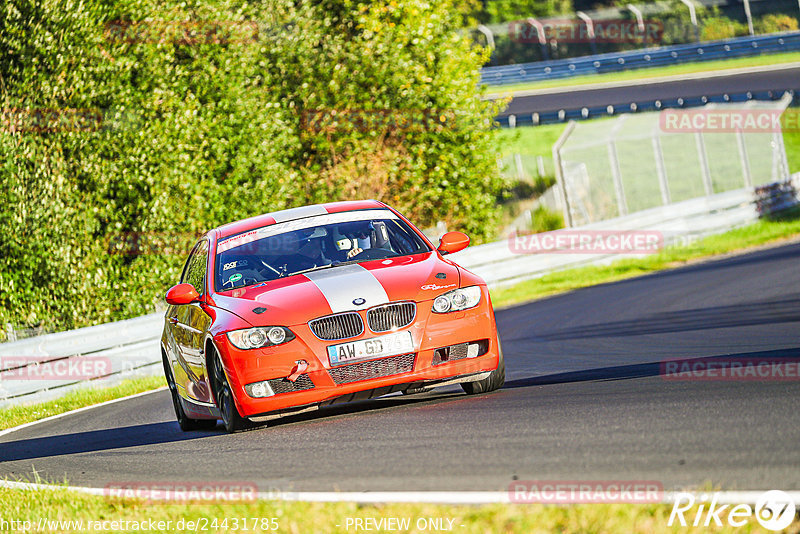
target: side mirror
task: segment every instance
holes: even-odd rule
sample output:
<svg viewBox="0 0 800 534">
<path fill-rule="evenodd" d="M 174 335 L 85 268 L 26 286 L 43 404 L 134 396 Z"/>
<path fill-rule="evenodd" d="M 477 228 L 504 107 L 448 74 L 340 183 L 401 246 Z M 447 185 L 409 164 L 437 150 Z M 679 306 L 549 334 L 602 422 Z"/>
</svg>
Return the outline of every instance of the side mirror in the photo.
<svg viewBox="0 0 800 534">
<path fill-rule="evenodd" d="M 169 289 L 166 294 L 165 299 L 168 304 L 177 305 L 189 304 L 199 299 L 199 295 L 196 289 L 190 283 L 183 283 L 176 285 Z"/>
<path fill-rule="evenodd" d="M 443 255 L 457 252 L 466 248 L 470 242 L 470 238 L 464 233 L 457 231 L 446 232 L 441 238 L 439 246 L 437 250 Z"/>
</svg>

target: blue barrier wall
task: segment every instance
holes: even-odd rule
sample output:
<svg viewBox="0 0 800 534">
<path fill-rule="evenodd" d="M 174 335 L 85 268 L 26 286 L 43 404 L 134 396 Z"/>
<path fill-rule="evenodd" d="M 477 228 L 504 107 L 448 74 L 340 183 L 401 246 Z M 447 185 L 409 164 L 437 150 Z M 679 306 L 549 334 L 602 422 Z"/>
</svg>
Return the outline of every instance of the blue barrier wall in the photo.
<svg viewBox="0 0 800 534">
<path fill-rule="evenodd" d="M 734 58 L 793 51 L 800 51 L 800 31 L 787 33 L 714 41 L 691 45 L 682 45 L 606 54 L 552 61 L 530 63 L 483 68 L 481 83 L 494 86 L 599 73 L 611 72 L 692 62 Z"/>
<path fill-rule="evenodd" d="M 618 114 L 625 113 L 648 111 L 659 111 L 664 109 L 697 107 L 710 103 L 743 102 L 750 100 L 779 100 L 787 91 L 773 91 L 720 94 L 691 98 L 683 98 L 633 102 L 626 106 L 614 106 L 571 109 L 543 113 L 523 114 L 505 114 L 495 118 L 499 127 L 507 127 L 526 126 L 562 122 L 572 120 L 582 120 L 613 116 Z M 798 105 L 798 95 L 791 91 L 788 91 L 793 97 L 793 104 Z"/>
</svg>

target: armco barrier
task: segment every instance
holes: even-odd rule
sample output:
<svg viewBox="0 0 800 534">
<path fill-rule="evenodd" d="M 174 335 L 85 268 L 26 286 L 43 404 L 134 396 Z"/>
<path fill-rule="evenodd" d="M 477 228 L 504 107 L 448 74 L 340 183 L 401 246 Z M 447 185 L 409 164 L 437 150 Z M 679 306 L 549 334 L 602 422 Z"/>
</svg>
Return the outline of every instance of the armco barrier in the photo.
<svg viewBox="0 0 800 534">
<path fill-rule="evenodd" d="M 800 32 L 788 32 L 786 33 L 713 41 L 689 45 L 680 45 L 646 49 L 626 52 L 612 53 L 558 60 L 489 67 L 483 67 L 481 74 L 481 83 L 491 86 L 496 86 L 543 80 L 669 65 L 683 63 L 735 58 L 800 50 Z"/>
<path fill-rule="evenodd" d="M 599 231 L 657 231 L 662 233 L 665 245 L 679 244 L 688 240 L 726 231 L 758 219 L 752 189 L 741 189 L 708 197 L 704 197 L 641 211 L 633 214 L 584 226 L 572 230 Z M 590 264 L 609 263 L 621 256 L 614 254 L 605 253 L 555 254 L 521 254 L 513 252 L 507 240 L 471 247 L 449 257 L 455 262 L 466 267 L 483 277 L 491 287 L 503 287 L 522 281 L 540 277 L 551 272 Z"/>
<path fill-rule="evenodd" d="M 163 314 L 151 314 L 142 317 L 68 331 L 33 337 L 17 341 L 0 344 L 0 406 L 21 401 L 39 401 L 57 397 L 74 388 L 88 384 L 108 385 L 135 376 L 162 374 L 159 344 Z M 108 364 L 96 367 L 100 372 L 89 381 L 79 373 L 82 362 L 100 362 Z M 34 375 L 36 379 L 23 379 Z M 70 366 L 78 371 L 70 371 Z"/>
<path fill-rule="evenodd" d="M 57 380 L 3 380 L 3 374 L 20 373 L 20 368 L 0 365 L 0 406 L 22 402 L 39 401 L 56 397 L 72 389 L 93 384 L 108 384 L 130 376 L 162 373 L 159 339 L 163 323 L 163 314 L 152 314 L 138 318 L 0 344 L 0 363 L 5 357 L 30 359 L 31 365 L 93 357 L 107 358 L 111 363 L 108 373 L 89 381 L 74 378 Z M 684 242 L 691 238 L 723 232 L 755 220 L 758 216 L 756 205 L 757 197 L 752 189 L 742 189 L 652 209 L 579 228 L 588 231 L 660 231 L 666 245 Z M 499 287 L 542 276 L 550 272 L 591 264 L 608 263 L 621 256 L 612 254 L 519 254 L 512 251 L 508 239 L 497 242 L 472 247 L 448 257 L 483 277 L 491 287 Z M 800 182 L 800 175 L 794 175 L 794 183 Z"/>
<path fill-rule="evenodd" d="M 755 100 L 780 100 L 786 93 L 795 94 L 791 88 L 776 88 L 775 90 L 754 92 L 710 94 L 699 97 L 632 101 L 626 105 L 573 108 L 547 112 L 528 114 L 504 114 L 495 118 L 500 127 L 509 127 L 526 126 L 598 118 L 612 116 L 623 113 L 654 111 L 659 111 L 664 109 L 687 108 L 699 107 L 711 103 L 740 103 Z"/>
</svg>

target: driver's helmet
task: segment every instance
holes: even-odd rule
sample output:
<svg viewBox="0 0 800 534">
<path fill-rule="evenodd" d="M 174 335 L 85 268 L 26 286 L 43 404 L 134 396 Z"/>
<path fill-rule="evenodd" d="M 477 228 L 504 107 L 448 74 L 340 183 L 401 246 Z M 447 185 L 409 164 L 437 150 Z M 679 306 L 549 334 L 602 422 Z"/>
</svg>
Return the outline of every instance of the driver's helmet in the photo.
<svg viewBox="0 0 800 534">
<path fill-rule="evenodd" d="M 372 246 L 374 232 L 373 225 L 370 221 L 356 221 L 358 222 L 345 223 L 336 228 L 336 233 L 334 234 L 336 250 L 344 252 L 357 248 L 364 250 L 371 248 Z"/>
</svg>

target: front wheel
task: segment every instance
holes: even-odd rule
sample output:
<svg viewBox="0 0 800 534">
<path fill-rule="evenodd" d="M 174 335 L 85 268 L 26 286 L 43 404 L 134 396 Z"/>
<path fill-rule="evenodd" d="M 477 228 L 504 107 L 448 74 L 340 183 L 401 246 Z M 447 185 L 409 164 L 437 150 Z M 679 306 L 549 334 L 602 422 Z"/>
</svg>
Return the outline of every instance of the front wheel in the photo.
<svg viewBox="0 0 800 534">
<path fill-rule="evenodd" d="M 220 354 L 214 348 L 214 356 L 212 360 L 213 370 L 213 388 L 221 418 L 227 432 L 232 433 L 249 428 L 253 426 L 251 422 L 240 415 L 235 405 L 231 388 L 223 367 Z"/>
<path fill-rule="evenodd" d="M 505 367 L 503 353 L 498 339 L 498 345 L 499 359 L 497 368 L 486 378 L 480 381 L 463 383 L 461 385 L 466 394 L 470 395 L 490 392 L 499 389 L 504 385 L 505 379 Z"/>
<path fill-rule="evenodd" d="M 168 386 L 170 391 L 174 409 L 181 431 L 205 430 L 214 428 L 217 424 L 216 419 L 193 419 L 188 417 L 182 407 L 177 389 L 170 366 L 166 357 L 162 355 L 162 361 Z"/>
</svg>

